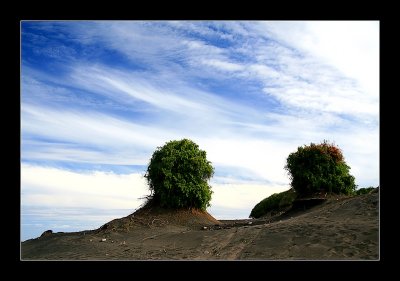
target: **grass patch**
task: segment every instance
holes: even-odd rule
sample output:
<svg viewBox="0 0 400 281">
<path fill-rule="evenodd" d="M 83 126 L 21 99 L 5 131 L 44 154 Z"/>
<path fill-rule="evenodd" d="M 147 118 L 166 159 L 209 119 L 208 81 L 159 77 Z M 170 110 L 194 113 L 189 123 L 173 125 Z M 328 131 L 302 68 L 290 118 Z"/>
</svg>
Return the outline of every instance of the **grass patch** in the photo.
<svg viewBox="0 0 400 281">
<path fill-rule="evenodd" d="M 297 195 L 293 189 L 290 189 L 284 192 L 272 194 L 272 195 L 264 199 L 257 204 L 255 206 L 252 210 L 250 214 L 250 218 L 259 218 L 265 215 L 270 212 L 279 212 L 283 210 L 292 205 L 293 201 L 296 199 Z"/>
</svg>

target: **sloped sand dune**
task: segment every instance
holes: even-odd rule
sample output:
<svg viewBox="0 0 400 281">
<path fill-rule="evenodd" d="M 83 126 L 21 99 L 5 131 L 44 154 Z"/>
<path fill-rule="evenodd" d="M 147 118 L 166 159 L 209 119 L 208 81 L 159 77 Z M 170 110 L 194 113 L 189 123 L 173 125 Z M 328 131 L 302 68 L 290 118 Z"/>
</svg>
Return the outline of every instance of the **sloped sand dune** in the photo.
<svg viewBox="0 0 400 281">
<path fill-rule="evenodd" d="M 21 260 L 174 260 L 375 260 L 379 259 L 379 193 L 374 193 L 352 197 L 331 197 L 323 203 L 306 210 L 290 212 L 279 217 L 243 220 L 218 221 L 206 212 L 193 211 L 168 211 L 154 207 L 142 208 L 133 214 L 123 218 L 114 220 L 95 230 L 70 233 L 56 233 L 33 239 L 21 243 Z"/>
</svg>

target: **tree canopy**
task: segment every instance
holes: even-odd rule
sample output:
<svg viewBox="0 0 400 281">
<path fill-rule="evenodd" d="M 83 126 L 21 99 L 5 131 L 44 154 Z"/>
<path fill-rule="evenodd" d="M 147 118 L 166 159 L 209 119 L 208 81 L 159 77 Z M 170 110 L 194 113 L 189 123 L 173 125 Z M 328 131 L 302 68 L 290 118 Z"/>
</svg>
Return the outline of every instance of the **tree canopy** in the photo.
<svg viewBox="0 0 400 281">
<path fill-rule="evenodd" d="M 145 175 L 152 193 L 152 199 L 162 207 L 173 208 L 195 208 L 205 210 L 210 204 L 212 192 L 211 187 L 207 182 L 214 175 L 214 169 L 210 162 L 206 158 L 206 152 L 199 149 L 199 145 L 188 139 L 168 141 L 164 146 L 158 147 L 152 156 Z"/>
<path fill-rule="evenodd" d="M 341 149 L 325 140 L 319 144 L 312 144 L 299 147 L 296 152 L 289 154 L 285 168 L 287 170 L 291 180 L 291 185 L 299 195 L 309 195 L 321 191 L 332 193 L 353 194 L 356 187 L 354 178 L 349 172 L 350 168 L 345 161 Z"/>
</svg>

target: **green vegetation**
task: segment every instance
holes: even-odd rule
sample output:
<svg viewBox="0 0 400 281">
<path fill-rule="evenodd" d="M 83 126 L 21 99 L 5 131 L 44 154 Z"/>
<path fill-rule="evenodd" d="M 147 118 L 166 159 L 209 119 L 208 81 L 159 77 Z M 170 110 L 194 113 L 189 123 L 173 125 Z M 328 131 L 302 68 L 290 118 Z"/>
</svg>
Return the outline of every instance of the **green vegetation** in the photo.
<svg viewBox="0 0 400 281">
<path fill-rule="evenodd" d="M 311 144 L 307 146 L 298 147 L 297 151 L 292 153 L 288 156 L 285 168 L 288 172 L 291 180 L 291 185 L 297 193 L 301 196 L 311 195 L 318 192 L 326 192 L 340 194 L 354 194 L 356 186 L 354 177 L 349 174 L 350 167 L 346 164 L 341 150 L 335 145 L 325 141 L 320 144 Z"/>
<path fill-rule="evenodd" d="M 361 188 L 355 191 L 356 196 L 357 195 L 360 195 L 367 194 L 373 191 L 374 189 L 375 191 L 375 188 L 371 186 L 372 187 L 365 188 Z"/>
<path fill-rule="evenodd" d="M 206 158 L 206 152 L 199 149 L 198 145 L 189 139 L 183 139 L 168 142 L 162 147 L 158 147 L 153 154 L 145 176 L 148 182 L 152 195 L 153 203 L 159 204 L 161 207 L 172 208 L 195 208 L 205 210 L 209 205 L 211 199 L 212 191 L 208 181 L 214 175 L 214 169 L 211 164 Z"/>
<path fill-rule="evenodd" d="M 276 213 L 284 210 L 288 207 L 292 205 L 293 202 L 296 198 L 296 193 L 292 188 L 284 192 L 272 194 L 272 195 L 264 199 L 257 204 L 255 206 L 252 210 L 249 217 L 253 218 L 257 218 L 261 217 L 265 215 L 269 212 L 274 212 Z"/>
</svg>

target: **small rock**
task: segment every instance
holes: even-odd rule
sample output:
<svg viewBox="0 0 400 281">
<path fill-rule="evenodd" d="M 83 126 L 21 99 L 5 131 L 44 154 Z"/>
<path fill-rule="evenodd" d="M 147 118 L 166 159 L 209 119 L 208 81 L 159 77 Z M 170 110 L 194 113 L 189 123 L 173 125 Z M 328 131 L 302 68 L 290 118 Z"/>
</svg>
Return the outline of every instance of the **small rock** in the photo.
<svg viewBox="0 0 400 281">
<path fill-rule="evenodd" d="M 250 225 L 253 223 L 251 221 L 247 223 Z"/>
<path fill-rule="evenodd" d="M 209 251 L 204 251 L 204 254 L 209 254 Z"/>
<path fill-rule="evenodd" d="M 105 242 L 106 240 L 106 238 L 104 238 L 99 241 L 101 242 Z"/>
<path fill-rule="evenodd" d="M 111 242 L 112 243 L 114 243 L 113 239 Z"/>
<path fill-rule="evenodd" d="M 209 229 L 205 226 L 201 229 L 205 230 Z"/>
<path fill-rule="evenodd" d="M 94 239 L 90 239 L 90 242 L 94 241 L 92 240 Z"/>
</svg>

